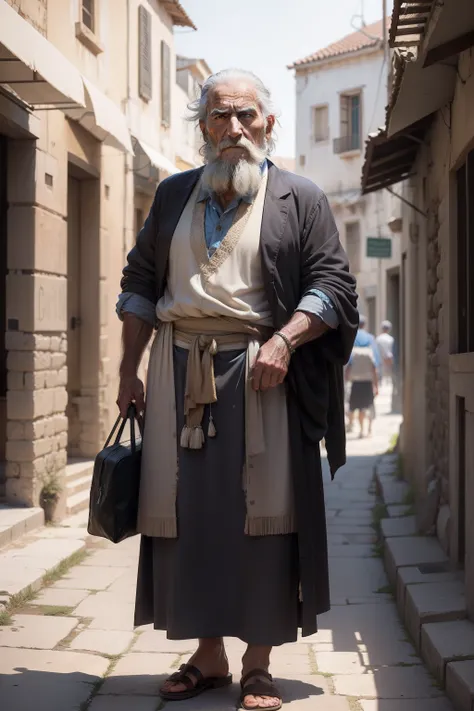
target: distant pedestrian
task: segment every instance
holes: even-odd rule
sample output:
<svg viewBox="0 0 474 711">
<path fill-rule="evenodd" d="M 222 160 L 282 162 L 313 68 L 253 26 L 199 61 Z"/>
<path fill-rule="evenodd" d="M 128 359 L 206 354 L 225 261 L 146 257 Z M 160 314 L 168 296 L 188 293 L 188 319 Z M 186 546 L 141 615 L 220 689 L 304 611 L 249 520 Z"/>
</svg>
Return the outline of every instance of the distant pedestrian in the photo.
<svg viewBox="0 0 474 711">
<path fill-rule="evenodd" d="M 358 410 L 360 430 L 360 438 L 364 438 L 364 428 L 365 420 L 368 419 L 368 437 L 372 432 L 372 425 L 375 414 L 374 398 L 378 393 L 378 385 L 377 372 L 380 362 L 374 336 L 366 331 L 366 320 L 364 316 L 360 316 L 360 326 L 355 341 L 353 350 L 346 371 L 346 380 L 351 383 L 349 403 L 349 417 L 348 430 L 352 432 L 354 413 Z"/>
<path fill-rule="evenodd" d="M 392 325 L 390 321 L 386 320 L 381 323 L 381 334 L 375 339 L 381 363 L 380 366 L 380 383 L 382 383 L 384 379 L 388 379 L 390 383 L 393 383 L 394 348 L 394 338 L 391 334 L 392 329 Z"/>
</svg>

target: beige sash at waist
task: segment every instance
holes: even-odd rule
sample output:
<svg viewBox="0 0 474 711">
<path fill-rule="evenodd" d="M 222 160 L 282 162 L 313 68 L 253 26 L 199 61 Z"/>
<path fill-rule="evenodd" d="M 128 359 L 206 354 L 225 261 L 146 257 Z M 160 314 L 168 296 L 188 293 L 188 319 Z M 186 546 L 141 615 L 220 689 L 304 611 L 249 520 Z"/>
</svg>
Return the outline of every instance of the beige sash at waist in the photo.
<svg viewBox="0 0 474 711">
<path fill-rule="evenodd" d="M 253 390 L 251 382 L 251 370 L 260 346 L 271 334 L 271 329 L 253 326 L 237 319 L 191 318 L 176 321 L 174 325 L 174 344 L 189 349 L 186 379 L 184 410 L 186 420 L 181 434 L 180 443 L 183 448 L 201 449 L 205 440 L 202 424 L 205 405 L 211 405 L 217 401 L 217 397 L 214 373 L 214 357 L 218 351 L 246 349 L 246 412 L 247 448 L 250 455 L 258 454 L 264 450 L 264 440 L 260 393 Z M 215 437 L 217 433 L 211 409 L 208 430 L 208 437 Z"/>
<path fill-rule="evenodd" d="M 213 360 L 216 353 L 225 350 L 246 349 L 245 382 L 245 454 L 242 485 L 246 496 L 247 510 L 245 533 L 252 536 L 285 534 L 295 531 L 292 481 L 290 467 L 288 420 L 285 389 L 283 385 L 263 393 L 252 389 L 251 371 L 261 344 L 271 336 L 272 329 L 258 327 L 235 319 L 199 319 L 191 318 L 160 324 L 152 348 L 148 370 L 145 427 L 142 450 L 142 462 L 137 530 L 144 535 L 169 538 L 178 537 L 178 524 L 176 516 L 177 483 L 179 475 L 179 446 L 200 449 L 204 443 L 202 421 L 205 405 L 211 406 L 210 426 L 207 435 L 211 437 L 216 435 L 212 414 L 212 405 L 217 399 Z M 185 426 L 179 436 L 176 430 L 176 399 L 173 360 L 173 344 L 189 349 L 185 395 Z"/>
</svg>

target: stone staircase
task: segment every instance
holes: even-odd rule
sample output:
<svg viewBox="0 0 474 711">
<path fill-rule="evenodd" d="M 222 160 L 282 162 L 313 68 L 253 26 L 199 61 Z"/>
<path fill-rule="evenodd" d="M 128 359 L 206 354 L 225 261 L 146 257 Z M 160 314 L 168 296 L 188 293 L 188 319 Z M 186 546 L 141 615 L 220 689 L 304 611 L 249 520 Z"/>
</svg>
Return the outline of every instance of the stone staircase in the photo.
<svg viewBox="0 0 474 711">
<path fill-rule="evenodd" d="M 94 461 L 94 459 L 74 458 L 69 460 L 66 469 L 65 481 L 66 493 L 66 515 L 71 516 L 80 512 L 88 508 L 90 490 Z"/>
</svg>

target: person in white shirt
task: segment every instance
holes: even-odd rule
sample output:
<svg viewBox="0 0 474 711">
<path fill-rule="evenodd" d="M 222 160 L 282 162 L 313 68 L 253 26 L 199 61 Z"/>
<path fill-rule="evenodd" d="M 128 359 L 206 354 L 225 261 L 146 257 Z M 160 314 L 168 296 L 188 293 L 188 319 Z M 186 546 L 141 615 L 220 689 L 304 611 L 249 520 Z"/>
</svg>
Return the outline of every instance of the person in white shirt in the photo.
<svg viewBox="0 0 474 711">
<path fill-rule="evenodd" d="M 379 351 L 381 367 L 380 374 L 380 381 L 382 382 L 384 378 L 387 378 L 391 383 L 393 378 L 393 355 L 394 337 L 391 335 L 392 325 L 390 321 L 386 320 L 381 323 L 381 333 L 376 339 L 376 345 Z"/>
</svg>

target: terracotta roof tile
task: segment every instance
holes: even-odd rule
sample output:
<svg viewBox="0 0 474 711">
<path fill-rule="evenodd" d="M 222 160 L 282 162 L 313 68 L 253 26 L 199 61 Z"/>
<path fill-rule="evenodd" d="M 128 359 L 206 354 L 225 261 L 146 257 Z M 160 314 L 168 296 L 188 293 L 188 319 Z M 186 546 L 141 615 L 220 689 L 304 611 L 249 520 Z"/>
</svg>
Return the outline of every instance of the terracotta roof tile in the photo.
<svg viewBox="0 0 474 711">
<path fill-rule="evenodd" d="M 383 23 L 381 19 L 378 22 L 364 26 L 364 32 L 356 31 L 306 57 L 295 61 L 289 68 L 297 68 L 303 65 L 352 53 L 367 48 L 374 47 L 383 39 Z M 390 27 L 390 17 L 387 20 L 387 26 Z"/>
</svg>

